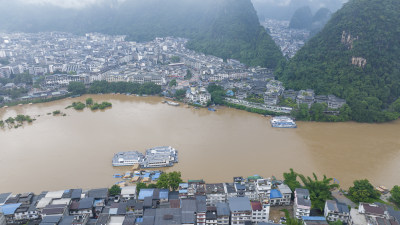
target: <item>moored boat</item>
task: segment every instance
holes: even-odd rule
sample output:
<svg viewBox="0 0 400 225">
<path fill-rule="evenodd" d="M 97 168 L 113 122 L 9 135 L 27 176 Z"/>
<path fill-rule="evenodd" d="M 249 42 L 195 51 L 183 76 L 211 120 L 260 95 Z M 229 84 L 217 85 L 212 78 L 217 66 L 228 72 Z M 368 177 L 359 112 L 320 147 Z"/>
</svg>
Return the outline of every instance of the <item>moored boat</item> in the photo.
<svg viewBox="0 0 400 225">
<path fill-rule="evenodd" d="M 295 122 L 292 118 L 285 116 L 276 116 L 278 117 L 274 117 L 269 121 L 271 122 L 271 126 L 277 128 L 297 128 L 297 126 Z"/>
</svg>

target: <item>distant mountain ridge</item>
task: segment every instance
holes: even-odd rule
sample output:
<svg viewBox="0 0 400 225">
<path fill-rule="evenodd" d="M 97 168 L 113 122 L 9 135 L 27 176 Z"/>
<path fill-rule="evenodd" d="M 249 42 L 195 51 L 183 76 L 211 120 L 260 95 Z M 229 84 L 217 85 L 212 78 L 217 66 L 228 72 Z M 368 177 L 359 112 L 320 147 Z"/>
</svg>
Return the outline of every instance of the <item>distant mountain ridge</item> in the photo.
<svg viewBox="0 0 400 225">
<path fill-rule="evenodd" d="M 227 59 L 231 58 L 239 60 L 247 65 L 274 68 L 283 57 L 279 48 L 260 25 L 254 8 L 250 0 L 145 0 L 127 0 L 120 3 L 116 1 L 105 4 L 98 4 L 80 9 L 68 9 L 50 5 L 31 5 L 25 8 L 17 1 L 0 0 L 0 24 L 0 30 L 29 32 L 50 31 L 62 31 L 80 34 L 91 32 L 99 32 L 109 34 L 127 34 L 129 40 L 138 41 L 149 41 L 156 37 L 171 36 L 185 37 L 192 39 L 188 46 L 193 49 Z"/>
<path fill-rule="evenodd" d="M 395 112 L 393 104 L 400 96 L 400 0 L 351 0 L 336 12 L 321 32 L 314 37 L 291 59 L 287 65 L 278 70 L 279 79 L 285 82 L 288 88 L 300 89 L 313 88 L 319 94 L 333 94 L 346 99 L 352 110 L 352 118 L 357 121 L 368 122 L 379 122 L 397 119 L 399 115 Z"/>
</svg>

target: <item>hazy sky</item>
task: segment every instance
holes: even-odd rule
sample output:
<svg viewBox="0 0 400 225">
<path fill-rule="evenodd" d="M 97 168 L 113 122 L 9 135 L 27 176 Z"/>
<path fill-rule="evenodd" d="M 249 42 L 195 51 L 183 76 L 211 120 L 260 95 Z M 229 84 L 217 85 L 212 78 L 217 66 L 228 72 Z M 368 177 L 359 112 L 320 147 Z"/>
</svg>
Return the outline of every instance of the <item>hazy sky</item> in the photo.
<svg viewBox="0 0 400 225">
<path fill-rule="evenodd" d="M 97 4 L 107 2 L 121 2 L 126 0 L 17 0 L 20 2 L 34 4 L 50 4 L 59 6 L 67 8 L 82 8 L 89 5 Z"/>
<path fill-rule="evenodd" d="M 81 8 L 86 6 L 89 5 L 107 2 L 113 2 L 111 1 L 121 2 L 126 0 L 18 0 L 18 1 L 27 3 L 42 4 L 51 4 L 60 6 L 68 8 Z M 284 6 L 289 5 L 292 1 L 296 2 L 301 0 L 252 0 L 253 2 L 258 3 L 269 3 L 278 6 Z M 329 0 L 306 0 L 311 4 L 318 4 L 322 6 L 324 1 L 328 1 Z M 345 2 L 348 0 L 336 0 L 339 2 Z M 147 0 L 142 0 L 145 1 Z"/>
</svg>

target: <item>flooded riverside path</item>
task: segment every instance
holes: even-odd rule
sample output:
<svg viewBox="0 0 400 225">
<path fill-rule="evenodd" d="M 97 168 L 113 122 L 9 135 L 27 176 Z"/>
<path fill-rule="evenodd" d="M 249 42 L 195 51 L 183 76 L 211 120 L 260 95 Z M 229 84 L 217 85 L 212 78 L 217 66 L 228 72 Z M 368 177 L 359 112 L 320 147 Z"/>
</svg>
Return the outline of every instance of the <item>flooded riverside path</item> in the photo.
<svg viewBox="0 0 400 225">
<path fill-rule="evenodd" d="M 375 185 L 384 185 L 391 188 L 394 184 L 400 184 L 400 121 L 382 124 L 332 123 L 298 122 L 298 129 L 287 129 L 271 128 L 268 117 L 228 108 L 221 108 L 216 112 L 211 112 L 206 109 L 196 109 L 183 106 L 176 107 L 160 103 L 164 99 L 157 97 L 142 97 L 119 95 L 88 95 L 77 98 L 60 100 L 54 102 L 5 108 L 0 109 L 0 120 L 19 114 L 30 115 L 38 120 L 17 129 L 0 129 L 0 192 L 25 192 L 32 191 L 36 193 L 46 190 L 56 190 L 72 188 L 86 188 L 109 187 L 119 180 L 111 177 L 115 173 L 122 173 L 130 169 L 129 167 L 112 168 L 111 161 L 113 154 L 120 151 L 137 150 L 144 153 L 147 148 L 169 145 L 175 147 L 179 152 L 179 163 L 165 171 L 181 171 L 184 179 L 203 179 L 207 182 L 232 182 L 232 176 L 247 176 L 258 174 L 267 177 L 275 176 L 279 178 L 291 168 L 310 177 L 314 171 L 320 178 L 323 174 L 337 179 L 344 188 L 350 186 L 354 180 L 367 178 Z M 97 102 L 108 101 L 114 105 L 111 109 L 100 111 L 64 109 L 75 101 L 83 101 L 90 96 Z M 46 115 L 58 109 L 68 116 Z"/>
</svg>

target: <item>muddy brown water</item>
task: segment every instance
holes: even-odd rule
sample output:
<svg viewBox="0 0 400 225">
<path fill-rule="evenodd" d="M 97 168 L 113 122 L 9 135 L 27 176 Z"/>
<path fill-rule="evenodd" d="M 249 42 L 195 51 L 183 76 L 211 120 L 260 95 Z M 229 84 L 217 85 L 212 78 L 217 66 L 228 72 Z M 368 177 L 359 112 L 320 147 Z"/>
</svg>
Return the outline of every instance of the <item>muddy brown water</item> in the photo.
<svg viewBox="0 0 400 225">
<path fill-rule="evenodd" d="M 164 99 L 157 97 L 142 97 L 119 95 L 92 95 L 95 101 L 109 101 L 114 105 L 111 109 L 93 112 L 87 109 L 80 112 L 64 108 L 74 101 L 83 101 L 89 96 L 46 103 L 11 107 L 6 109 L 0 109 L 0 120 L 19 114 L 25 114 L 38 119 L 31 124 L 15 129 L 6 128 L 0 131 L 0 192 L 40 192 L 46 190 L 57 190 L 71 188 L 85 188 L 108 187 L 119 181 L 111 176 L 116 173 L 123 173 L 130 168 L 112 168 L 111 161 L 114 153 L 121 151 L 136 150 L 143 152 L 149 147 L 170 145 L 178 149 L 180 162 L 165 171 L 181 171 L 184 179 L 203 179 L 207 182 L 231 182 L 233 176 L 247 176 L 258 174 L 267 177 L 275 176 L 281 179 L 282 173 L 292 168 L 310 177 L 314 171 L 320 176 L 324 174 L 337 179 L 343 187 L 347 188 L 356 179 L 367 178 L 375 185 L 383 185 L 390 187 L 400 183 L 400 121 L 382 124 L 298 122 L 298 129 L 283 129 L 271 128 L 268 117 L 228 108 L 221 108 L 216 112 L 211 112 L 206 109 L 196 109 L 185 106 L 174 107 L 160 102 Z M 59 109 L 68 116 L 55 116 L 46 114 Z"/>
</svg>

